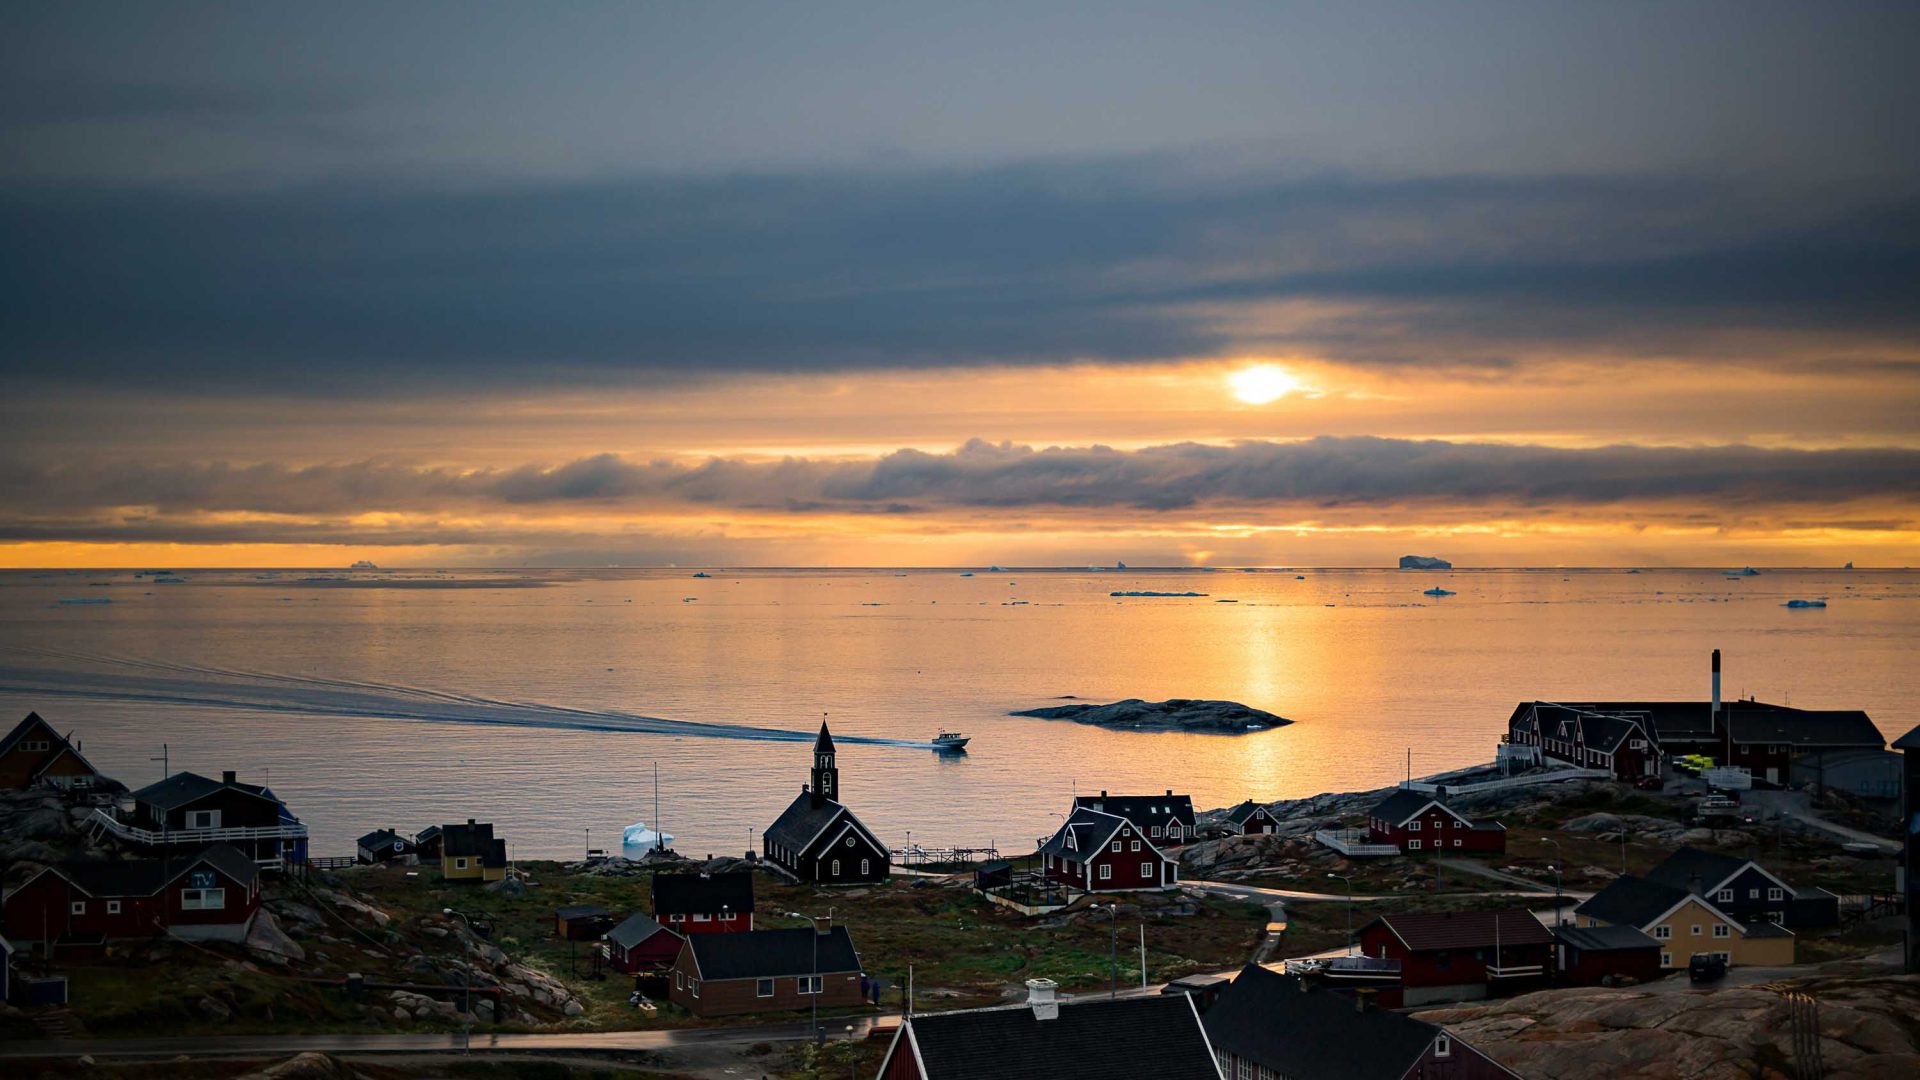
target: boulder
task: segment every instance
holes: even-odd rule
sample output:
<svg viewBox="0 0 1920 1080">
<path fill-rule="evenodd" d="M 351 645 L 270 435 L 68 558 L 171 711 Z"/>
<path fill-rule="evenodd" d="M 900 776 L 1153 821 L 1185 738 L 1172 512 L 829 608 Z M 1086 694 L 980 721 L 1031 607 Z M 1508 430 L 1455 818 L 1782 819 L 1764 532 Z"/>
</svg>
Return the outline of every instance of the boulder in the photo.
<svg viewBox="0 0 1920 1080">
<path fill-rule="evenodd" d="M 349 1080 L 356 1075 L 353 1070 L 324 1054 L 307 1052 L 272 1066 L 245 1074 L 237 1080 Z"/>
<path fill-rule="evenodd" d="M 196 1003 L 196 1008 L 207 1020 L 217 1023 L 224 1023 L 232 1019 L 232 1009 L 225 1003 L 210 996 L 203 996 Z"/>
<path fill-rule="evenodd" d="M 269 963 L 283 965 L 291 961 L 300 961 L 306 958 L 305 950 L 282 930 L 271 911 L 262 910 L 257 912 L 249 927 L 244 945 L 252 955 Z"/>
</svg>

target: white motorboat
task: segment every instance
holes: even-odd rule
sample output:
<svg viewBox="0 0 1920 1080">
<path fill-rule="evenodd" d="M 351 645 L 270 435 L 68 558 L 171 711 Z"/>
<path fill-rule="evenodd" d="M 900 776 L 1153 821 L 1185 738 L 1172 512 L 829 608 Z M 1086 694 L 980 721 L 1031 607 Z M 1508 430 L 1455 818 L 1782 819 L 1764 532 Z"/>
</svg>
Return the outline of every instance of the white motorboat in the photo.
<svg viewBox="0 0 1920 1080">
<path fill-rule="evenodd" d="M 970 740 L 968 736 L 955 732 L 940 732 L 932 741 L 932 746 L 937 749 L 944 750 L 963 750 Z"/>
</svg>

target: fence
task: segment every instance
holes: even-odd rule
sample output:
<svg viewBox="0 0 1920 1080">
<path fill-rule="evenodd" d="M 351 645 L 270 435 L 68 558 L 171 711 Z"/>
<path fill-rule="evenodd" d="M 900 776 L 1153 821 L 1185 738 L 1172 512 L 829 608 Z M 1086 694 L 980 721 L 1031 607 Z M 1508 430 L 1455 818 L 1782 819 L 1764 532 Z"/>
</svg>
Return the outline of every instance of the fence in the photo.
<svg viewBox="0 0 1920 1080">
<path fill-rule="evenodd" d="M 1544 774 L 1514 777 L 1467 784 L 1449 783 L 1439 784 L 1417 781 L 1405 786 L 1416 792 L 1433 795 L 1443 788 L 1449 796 L 1474 794 L 1583 779 L 1613 779 L 1613 773 L 1604 769 L 1568 768 Z"/>
</svg>

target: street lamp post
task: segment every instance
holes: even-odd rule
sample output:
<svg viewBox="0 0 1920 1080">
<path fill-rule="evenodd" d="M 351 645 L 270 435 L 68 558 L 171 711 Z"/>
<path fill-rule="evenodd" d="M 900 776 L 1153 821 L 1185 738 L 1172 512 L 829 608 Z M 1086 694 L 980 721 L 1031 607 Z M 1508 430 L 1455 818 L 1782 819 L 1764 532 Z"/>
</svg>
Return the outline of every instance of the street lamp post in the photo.
<svg viewBox="0 0 1920 1080">
<path fill-rule="evenodd" d="M 816 1044 L 822 1041 L 822 1033 L 818 1023 L 818 1000 L 821 990 L 818 960 L 818 947 L 820 935 L 818 924 L 818 917 L 790 911 L 787 916 L 807 920 L 812 936 L 812 971 L 810 989 L 812 1039 Z M 834 909 L 830 908 L 827 917 L 830 926 Z"/>
<path fill-rule="evenodd" d="M 1555 900 L 1556 926 L 1564 925 L 1562 902 L 1562 873 L 1564 860 L 1559 843 L 1551 838 L 1541 837 L 1542 842 L 1552 845 L 1555 851 L 1555 861 L 1553 867 L 1556 876 L 1555 883 Z"/>
<path fill-rule="evenodd" d="M 462 941 L 464 967 L 463 1012 L 463 1054 L 470 1054 L 470 1036 L 472 1012 L 471 994 L 472 966 L 471 957 L 468 953 L 470 943 Z M 451 908 L 443 908 L 443 916 L 459 918 L 465 926 L 470 936 L 472 933 L 472 924 L 466 915 Z"/>
<path fill-rule="evenodd" d="M 1106 906 L 1110 916 L 1111 941 L 1110 946 L 1111 979 L 1110 998 L 1117 998 L 1117 902 L 1110 902 Z"/>
<path fill-rule="evenodd" d="M 1352 914 L 1352 887 L 1350 877 L 1331 872 L 1327 872 L 1327 878 L 1340 878 L 1345 884 L 1347 892 L 1346 908 L 1347 948 L 1348 955 L 1352 955 L 1353 941 Z"/>
</svg>

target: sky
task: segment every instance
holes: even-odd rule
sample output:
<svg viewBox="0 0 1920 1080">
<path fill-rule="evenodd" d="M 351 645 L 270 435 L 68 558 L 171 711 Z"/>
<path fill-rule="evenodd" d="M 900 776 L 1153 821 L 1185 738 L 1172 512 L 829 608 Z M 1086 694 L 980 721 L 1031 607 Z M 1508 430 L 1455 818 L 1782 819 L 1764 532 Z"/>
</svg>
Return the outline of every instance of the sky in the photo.
<svg viewBox="0 0 1920 1080">
<path fill-rule="evenodd" d="M 0 68 L 0 566 L 876 565 L 1382 565 L 1411 552 L 1471 565 L 1909 565 L 1920 553 L 1920 123 L 1911 71 L 1920 13 L 1912 3 L 593 4 L 11 4 Z"/>
</svg>

